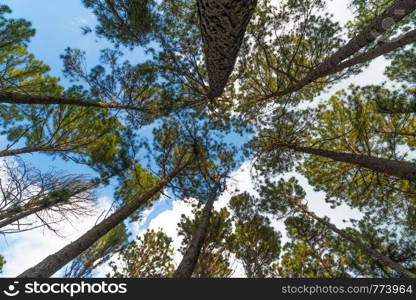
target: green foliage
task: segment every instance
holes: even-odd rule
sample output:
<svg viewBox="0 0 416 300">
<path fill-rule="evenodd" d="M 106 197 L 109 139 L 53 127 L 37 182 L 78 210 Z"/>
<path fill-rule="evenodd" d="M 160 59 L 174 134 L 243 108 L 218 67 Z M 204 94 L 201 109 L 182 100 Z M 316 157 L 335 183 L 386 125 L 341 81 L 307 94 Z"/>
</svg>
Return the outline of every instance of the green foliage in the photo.
<svg viewBox="0 0 416 300">
<path fill-rule="evenodd" d="M 64 74 L 73 82 L 78 82 L 85 84 L 89 87 L 88 93 L 84 92 L 81 98 L 97 102 L 122 105 L 134 108 L 126 111 L 126 118 L 132 126 L 142 126 L 150 123 L 160 116 L 168 113 L 169 101 L 166 97 L 163 85 L 158 82 L 158 71 L 154 62 L 147 61 L 133 65 L 128 61 L 120 62 L 124 54 L 119 50 L 106 49 L 101 50 L 100 61 L 101 64 L 94 67 L 90 70 L 85 69 L 86 60 L 85 55 L 86 53 L 78 49 L 67 48 L 61 57 L 64 63 Z"/>
<path fill-rule="evenodd" d="M 123 222 L 115 227 L 92 245 L 92 246 L 73 261 L 66 271 L 66 277 L 72 277 L 76 278 L 87 277 L 91 277 L 97 269 L 98 267 L 103 265 L 111 259 L 114 254 L 123 250 L 128 241 L 127 229 Z"/>
<path fill-rule="evenodd" d="M 83 0 L 83 4 L 88 8 L 92 10 L 97 17 L 99 24 L 95 28 L 96 35 L 106 38 L 117 45 L 127 46 L 133 48 L 134 46 L 148 44 L 154 33 L 158 28 L 158 16 L 155 9 L 156 1 L 152 0 Z M 87 27 L 83 29 L 86 33 L 93 30 Z"/>
<path fill-rule="evenodd" d="M 128 204 L 135 201 L 139 197 L 151 189 L 156 186 L 160 179 L 155 176 L 148 170 L 138 164 L 124 176 L 122 178 L 119 186 L 114 195 L 119 204 L 119 206 Z M 148 202 L 141 206 L 140 210 L 136 211 L 131 217 L 131 221 L 137 221 L 141 218 L 141 214 L 143 210 L 150 208 L 155 200 L 160 198 L 160 192 L 152 197 Z"/>
<path fill-rule="evenodd" d="M 113 272 L 107 275 L 108 277 L 119 278 L 156 278 L 171 277 L 174 271 L 175 267 L 173 263 L 173 257 L 172 239 L 167 236 L 163 231 L 148 230 L 144 235 L 129 243 L 120 253 L 117 261 L 113 260 L 110 264 L 112 268 Z"/>
<path fill-rule="evenodd" d="M 307 194 L 299 184 L 295 177 L 291 177 L 289 180 L 280 179 L 276 184 L 269 180 L 259 186 L 259 194 L 260 200 L 256 200 L 256 204 L 260 211 L 272 214 L 276 218 L 283 218 L 292 214 L 297 210 L 296 205 L 301 204 Z"/>
<path fill-rule="evenodd" d="M 56 95 L 62 92 L 62 88 L 57 85 L 59 79 L 46 75 L 50 68 L 40 61 L 35 59 L 34 55 L 28 53 L 26 47 L 29 40 L 35 33 L 35 30 L 31 28 L 31 23 L 21 19 L 17 19 L 7 18 L 5 15 L 12 12 L 6 5 L 0 5 L 0 73 L 2 74 L 0 78 L 0 88 L 2 91 L 27 93 Z M 3 104 L 0 108 L 3 111 Z"/>
<path fill-rule="evenodd" d="M 15 106 L 9 106 L 8 110 L 4 113 L 16 111 L 18 113 L 14 119 L 3 123 L 3 134 L 7 135 L 7 139 L 12 144 L 24 142 L 26 147 L 33 148 L 33 152 L 40 151 L 44 148 L 48 149 L 46 153 L 59 155 L 65 159 L 69 159 L 101 169 L 107 167 L 111 169 L 118 157 L 122 159 L 124 144 L 122 137 L 122 133 L 123 127 L 117 118 L 104 109 L 92 109 L 84 107 L 72 106 L 20 106 L 19 108 Z M 65 94 L 69 95 L 72 94 L 77 90 L 70 90 Z"/>
<path fill-rule="evenodd" d="M 349 29 L 349 35 L 351 36 L 356 34 L 373 19 L 382 13 L 390 6 L 396 1 L 392 0 L 350 0 L 350 7 L 353 11 L 354 15 L 354 19 L 348 22 L 347 26 Z M 412 14 L 397 24 L 383 36 L 384 39 L 391 38 L 391 36 L 404 29 L 406 29 L 410 26 L 414 26 L 414 21 L 416 17 L 416 13 L 414 11 Z M 374 32 L 372 33 L 377 35 L 380 33 Z"/>
<path fill-rule="evenodd" d="M 349 26 L 351 28 L 352 32 L 356 33 L 361 28 L 366 25 L 373 19 L 384 11 L 392 4 L 394 3 L 394 0 L 373 0 L 369 1 L 357 0 L 350 0 L 350 6 L 353 10 L 355 17 L 353 21 L 350 21 Z"/>
<path fill-rule="evenodd" d="M 286 231 L 288 240 L 283 247 L 281 258 L 274 266 L 277 276 L 284 278 L 319 278 L 350 277 L 346 270 L 346 263 L 347 259 L 344 254 L 339 252 L 336 248 L 339 237 L 331 231 L 331 229 L 314 220 L 312 220 L 303 214 L 297 206 L 303 202 L 306 194 L 296 179 L 293 177 L 288 180 L 280 179 L 277 184 L 267 181 L 259 187 L 259 193 L 260 197 L 257 201 L 259 210 L 270 215 L 279 220 L 285 218 Z"/>
<path fill-rule="evenodd" d="M 285 221 L 287 235 L 290 240 L 283 246 L 283 253 L 279 262 L 275 266 L 279 277 L 348 277 L 352 276 L 373 277 L 398 277 L 396 273 L 365 252 L 350 241 L 338 235 L 329 227 L 305 214 L 299 205 L 304 205 L 306 194 L 295 178 L 291 178 L 287 181 L 282 179 L 276 184 L 269 181 L 259 187 L 259 195 L 258 206 L 261 211 L 280 219 L 287 217 Z M 360 221 L 351 220 L 353 227 L 348 227 L 343 230 L 409 270 L 414 270 L 414 225 L 403 224 L 393 225 L 398 221 L 393 217 L 381 219 L 376 216 L 372 217 L 366 215 Z"/>
<path fill-rule="evenodd" d="M 340 30 L 339 25 L 331 20 L 330 15 L 321 13 L 325 8 L 325 1 L 317 0 L 297 0 L 281 3 L 278 8 L 267 1 L 259 1 L 256 13 L 251 24 L 249 25 L 245 44 L 242 48 L 236 76 L 239 86 L 238 99 L 239 97 L 238 109 L 252 119 L 258 118 L 258 111 L 268 111 L 272 106 L 266 102 L 258 99 L 269 94 L 286 90 L 302 79 L 314 68 L 333 52 L 340 44 L 340 40 L 337 34 Z M 310 84 L 298 93 L 285 97 L 275 97 L 268 102 L 274 103 L 274 107 L 288 103 L 295 105 L 305 99 L 311 99 L 322 90 L 329 82 L 322 81 Z"/>
<path fill-rule="evenodd" d="M 232 236 L 232 224 L 229 211 L 223 207 L 220 211 L 214 211 L 211 217 L 207 235 L 206 235 L 197 264 L 195 268 L 192 276 L 198 278 L 223 278 L 230 277 L 233 273 L 229 247 Z M 178 235 L 183 237 L 180 251 L 183 255 L 186 251 L 188 246 L 192 239 L 193 234 L 201 222 L 202 216 L 202 210 L 199 210 L 192 219 L 182 215 L 180 222 L 178 224 Z"/>
<path fill-rule="evenodd" d="M 357 222 L 354 222 L 355 228 L 349 228 L 345 230 L 364 241 L 372 247 L 391 259 L 393 261 L 403 266 L 410 271 L 414 272 L 416 268 L 415 261 L 415 238 L 414 225 L 411 225 L 410 228 L 403 224 L 395 226 L 385 226 L 389 220 L 385 220 L 381 222 L 367 216 Z M 337 251 L 343 251 L 348 259 L 346 266 L 352 274 L 359 274 L 364 277 L 378 277 L 394 278 L 399 276 L 396 272 L 370 257 L 355 247 L 351 247 L 347 242 L 343 241 L 337 244 Z"/>
<path fill-rule="evenodd" d="M 2 49 L 8 47 L 12 48 L 16 44 L 26 44 L 35 33 L 35 29 L 31 28 L 30 29 L 31 23 L 23 19 L 14 19 L 6 18 L 5 15 L 11 13 L 11 9 L 6 5 L 0 5 L 0 24 L 2 31 L 3 36 L 1 47 Z"/>
<path fill-rule="evenodd" d="M 3 256 L 0 255 L 0 275 L 3 271 L 4 266 L 6 262 L 6 261 Z"/>
<path fill-rule="evenodd" d="M 279 263 L 275 266 L 279 276 L 285 278 L 323 278 L 350 277 L 345 270 L 346 264 L 346 257 L 336 252 L 335 245 L 338 238 L 331 230 L 323 225 L 304 216 L 286 218 L 285 224 L 289 240 L 283 247 L 284 252 Z"/>
<path fill-rule="evenodd" d="M 310 137 L 307 143 L 317 148 L 340 152 L 352 153 L 397 160 L 404 160 L 409 157 L 407 151 L 403 151 L 404 146 L 409 147 L 406 143 L 406 138 L 394 133 L 405 131 L 412 131 L 411 126 L 414 118 L 401 115 L 394 115 L 380 114 L 373 101 L 374 90 L 379 97 L 390 97 L 391 91 L 377 87 L 361 87 L 351 86 L 348 92 L 342 90 L 328 100 L 328 104 L 323 104 L 318 107 L 316 115 L 316 125 L 309 128 Z M 369 169 L 365 169 L 346 163 L 340 163 L 316 156 L 310 156 L 296 169 L 308 178 L 310 184 L 318 190 L 325 191 L 327 195 L 327 200 L 334 205 L 339 205 L 343 202 L 351 206 L 376 214 L 380 217 L 405 211 L 415 203 L 415 185 L 411 182 L 394 178 Z"/>
<path fill-rule="evenodd" d="M 304 155 L 301 150 L 292 147 L 306 147 L 338 153 L 350 153 L 399 161 L 410 160 L 408 149 L 414 147 L 414 137 L 403 135 L 402 132 L 414 132 L 414 117 L 403 114 L 381 114 L 379 110 L 380 103 L 386 103 L 396 96 L 396 92 L 377 86 L 364 87 L 350 86 L 348 90 L 340 90 L 326 102 L 318 105 L 315 109 L 305 110 L 286 110 L 271 119 L 270 126 L 260 130 L 258 135 L 252 139 L 250 145 L 257 153 L 256 168 L 263 175 L 268 177 L 290 171 L 295 167 L 298 172 L 305 176 L 315 189 L 326 193 L 326 200 L 335 207 L 344 203 L 382 218 L 390 214 L 396 216 L 398 223 L 411 216 L 404 217 L 403 212 L 411 211 L 415 203 L 415 186 L 412 182 L 395 178 L 368 168 L 362 168 L 355 164 L 337 161 L 317 155 Z"/>
<path fill-rule="evenodd" d="M 257 135 L 253 136 L 250 142 L 246 145 L 247 149 L 247 154 L 255 156 L 255 170 L 262 175 L 267 177 L 291 171 L 295 165 L 296 162 L 302 158 L 301 154 L 281 146 L 288 145 L 301 145 L 305 140 L 308 133 L 307 129 L 313 124 L 312 114 L 313 110 L 295 110 L 283 109 L 276 115 L 268 118 L 263 121 L 268 125 L 261 128 Z"/>
<path fill-rule="evenodd" d="M 47 149 L 47 153 L 57 153 L 65 159 L 70 159 L 87 164 L 99 170 L 112 169 L 115 161 L 122 161 L 125 150 L 122 139 L 122 133 L 123 127 L 118 119 L 107 110 L 103 109 L 91 109 L 86 107 L 55 105 L 22 105 L 1 105 L 0 110 L 2 133 L 10 142 L 9 147 L 23 144 L 27 147 L 32 148 L 31 152 L 41 151 L 43 147 Z M 2 75 L 0 81 L 1 89 L 4 91 L 42 95 L 64 96 L 78 98 L 82 98 L 87 96 L 81 87 L 75 86 L 65 90 L 59 86 L 57 78 L 53 78 L 48 75 L 49 67 L 36 59 L 28 53 L 25 47 L 28 40 L 34 33 L 29 23 L 22 20 L 7 19 L 2 15 L 9 10 L 2 6 L 0 24 L 0 33 L 5 44 L 0 45 L 0 66 Z M 13 37 L 9 35 L 11 30 L 13 33 Z"/>
<path fill-rule="evenodd" d="M 154 159 L 156 163 L 161 169 L 163 174 L 169 174 L 172 169 L 178 165 L 178 161 L 190 160 L 186 170 L 174 178 L 172 182 L 174 186 L 173 191 L 177 197 L 182 199 L 191 198 L 195 198 L 206 201 L 217 183 L 220 182 L 221 190 L 224 185 L 227 178 L 237 165 L 239 160 L 236 156 L 238 152 L 237 147 L 223 140 L 225 133 L 214 124 L 210 123 L 206 118 L 206 115 L 181 113 L 174 118 L 170 118 L 164 121 L 160 127 L 154 129 L 154 145 L 150 153 L 159 153 Z"/>
<path fill-rule="evenodd" d="M 281 249 L 281 234 L 275 231 L 271 225 L 269 219 L 259 214 L 255 208 L 256 200 L 246 193 L 232 197 L 230 201 L 230 209 L 234 212 L 235 226 L 235 231 L 232 243 L 231 248 L 237 259 L 242 262 L 247 278 L 258 278 L 273 277 L 275 274 L 273 265 L 278 261 Z"/>
<path fill-rule="evenodd" d="M 171 96 L 175 107 L 180 106 L 184 107 L 188 106 L 196 107 L 199 103 L 204 104 L 207 102 L 201 100 L 205 97 L 207 76 L 206 68 L 203 63 L 202 43 L 202 39 L 198 25 L 198 18 L 196 1 L 178 0 L 180 1 L 162 1 L 158 7 L 162 20 L 159 30 L 155 40 L 159 45 L 161 49 L 154 53 L 154 59 L 157 65 L 165 85 L 165 89 Z"/>
<path fill-rule="evenodd" d="M 401 50 L 387 56 L 392 59 L 391 63 L 386 69 L 386 74 L 389 78 L 389 79 L 408 84 L 413 88 L 416 83 L 416 47 L 414 46 L 408 49 L 401 49 Z"/>
</svg>

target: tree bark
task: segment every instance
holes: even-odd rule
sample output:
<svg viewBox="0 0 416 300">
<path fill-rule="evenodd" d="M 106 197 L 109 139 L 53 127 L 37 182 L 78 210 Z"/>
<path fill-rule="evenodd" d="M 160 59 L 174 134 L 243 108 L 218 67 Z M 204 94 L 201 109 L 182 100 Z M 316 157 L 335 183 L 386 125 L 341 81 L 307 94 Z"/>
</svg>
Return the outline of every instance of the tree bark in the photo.
<svg viewBox="0 0 416 300">
<path fill-rule="evenodd" d="M 37 152 L 52 152 L 67 151 L 67 150 L 63 148 L 69 147 L 73 148 L 78 147 L 80 147 L 85 145 L 89 143 L 66 143 L 62 144 L 58 144 L 46 145 L 35 146 L 25 147 L 17 149 L 11 150 L 6 150 L 0 151 L 0 157 L 12 156 L 17 155 L 30 153 Z"/>
<path fill-rule="evenodd" d="M 73 259 L 86 250 L 109 231 L 127 218 L 155 195 L 161 191 L 171 179 L 175 177 L 185 168 L 188 163 L 187 162 L 173 170 L 171 174 L 161 179 L 157 185 L 146 193 L 123 206 L 111 215 L 92 228 L 79 238 L 55 253 L 47 257 L 35 266 L 27 270 L 18 276 L 21 278 L 44 278 L 49 277 L 58 271 Z"/>
<path fill-rule="evenodd" d="M 374 49 L 371 50 L 356 57 L 346 61 L 339 64 L 328 72 L 325 76 L 331 75 L 340 72 L 345 69 L 356 65 L 365 63 L 370 61 L 380 56 L 385 55 L 391 52 L 410 44 L 416 43 L 416 30 L 413 30 L 405 34 L 395 41 L 389 41 L 380 43 L 380 45 Z"/>
<path fill-rule="evenodd" d="M 416 9 L 416 1 L 412 0 L 397 0 L 380 15 L 375 18 L 356 36 L 332 55 L 326 59 L 314 69 L 308 73 L 305 77 L 293 86 L 285 90 L 267 95 L 259 100 L 264 101 L 274 97 L 284 96 L 300 90 L 311 83 L 320 78 L 333 74 L 342 70 L 355 64 L 363 63 L 394 50 L 401 46 L 402 43 L 406 44 L 414 41 L 414 32 L 410 32 L 408 35 L 403 37 L 403 41 L 397 41 L 394 45 L 387 43 L 369 52 L 342 64 L 344 60 L 353 55 L 366 46 L 370 45 L 373 42 L 380 36 L 390 29 L 396 23 L 402 20 Z M 389 24 L 386 24 L 385 20 L 390 20 Z"/>
<path fill-rule="evenodd" d="M 381 158 L 378 158 L 365 155 L 337 152 L 307 147 L 302 147 L 286 144 L 281 147 L 286 147 L 295 151 L 325 157 L 336 161 L 348 163 L 356 165 L 405 180 L 416 182 L 416 165 L 412 163 L 404 161 L 399 161 Z"/>
<path fill-rule="evenodd" d="M 14 208 L 9 209 L 1 213 L 0 214 L 0 229 L 15 222 L 23 218 L 27 217 L 31 215 L 47 209 L 51 207 L 62 203 L 66 201 L 71 197 L 76 196 L 76 195 L 91 189 L 95 187 L 101 183 L 109 179 L 109 177 L 107 177 L 87 184 L 73 192 L 68 198 L 55 197 L 46 201 L 41 200 L 34 205 L 36 206 L 29 206 L 25 209 L 24 207 Z"/>
<path fill-rule="evenodd" d="M 135 111 L 150 112 L 143 108 L 129 105 L 122 105 L 111 103 L 87 101 L 87 100 L 80 98 L 74 98 L 59 96 L 45 96 L 25 94 L 8 92 L 0 92 L 0 103 L 21 104 L 37 104 L 50 105 L 54 104 L 63 105 L 72 105 L 84 107 L 90 107 L 110 109 L 137 110 Z"/>
<path fill-rule="evenodd" d="M 218 1 L 216 0 L 198 0 L 197 2 L 201 33 L 203 41 L 203 47 L 206 65 L 208 71 L 209 85 L 209 90 L 208 97 L 212 99 L 221 96 L 226 85 L 229 77 L 232 72 L 245 34 L 246 28 L 249 23 L 257 5 L 257 0 L 247 0 L 243 1 L 227 0 Z"/>
<path fill-rule="evenodd" d="M 296 203 L 295 205 L 301 210 L 308 215 L 320 223 L 329 228 L 343 238 L 349 241 L 355 246 L 374 259 L 394 270 L 403 277 L 410 278 L 416 278 L 416 274 L 409 271 L 386 256 L 374 249 L 369 246 L 345 231 L 337 228 L 336 226 L 326 220 L 319 217 L 313 212 L 308 209 L 307 206 Z"/>
<path fill-rule="evenodd" d="M 217 196 L 217 192 L 219 188 L 218 184 L 217 186 L 210 194 L 207 202 L 204 208 L 203 212 L 203 216 L 201 222 L 197 228 L 187 249 L 178 267 L 173 276 L 175 278 L 190 278 L 196 266 L 203 245 L 208 231 L 210 220 L 212 213 L 214 203 Z"/>
</svg>

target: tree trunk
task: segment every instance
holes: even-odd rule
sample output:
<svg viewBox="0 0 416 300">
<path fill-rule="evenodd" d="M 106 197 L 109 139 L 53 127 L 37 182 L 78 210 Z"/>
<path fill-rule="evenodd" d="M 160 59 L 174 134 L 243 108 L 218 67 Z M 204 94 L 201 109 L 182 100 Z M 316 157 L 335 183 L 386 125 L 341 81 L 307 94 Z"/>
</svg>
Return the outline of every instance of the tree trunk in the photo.
<svg viewBox="0 0 416 300">
<path fill-rule="evenodd" d="M 187 249 L 178 267 L 173 276 L 175 278 L 190 278 L 196 266 L 203 245 L 207 234 L 214 203 L 217 196 L 217 192 L 219 188 L 217 184 L 217 187 L 210 194 L 207 202 L 204 208 L 203 212 L 203 216 L 201 222 L 197 228 Z"/>
<path fill-rule="evenodd" d="M 212 99 L 221 96 L 226 85 L 229 77 L 232 72 L 243 40 L 247 25 L 248 25 L 257 5 L 257 0 L 247 0 L 243 1 L 227 0 L 217 1 L 219 0 L 197 0 L 199 19 L 206 65 L 208 71 L 209 83 L 209 90 L 208 97 Z"/>
<path fill-rule="evenodd" d="M 373 157 L 364 155 L 330 151 L 306 147 L 300 147 L 292 145 L 282 145 L 295 151 L 325 157 L 336 161 L 348 163 L 356 165 L 375 171 L 406 180 L 416 182 L 416 165 L 412 163 L 404 161 L 399 161 Z"/>
<path fill-rule="evenodd" d="M 72 148 L 84 146 L 89 144 L 90 142 L 88 143 L 68 143 L 60 144 L 44 145 L 25 147 L 17 149 L 11 150 L 6 150 L 0 151 L 0 157 L 12 156 L 36 152 L 52 152 L 67 151 L 66 147 L 68 147 Z"/>
<path fill-rule="evenodd" d="M 87 101 L 87 100 L 80 98 L 74 98 L 59 96 L 45 96 L 25 94 L 16 93 L 8 92 L 0 92 L 0 103 L 21 104 L 37 104 L 50 105 L 54 104 L 63 105 L 72 105 L 84 107 L 90 107 L 110 109 L 118 109 L 135 110 L 145 112 L 149 112 L 143 108 L 134 106 L 126 105 L 122 105 L 111 103 Z"/>
<path fill-rule="evenodd" d="M 91 189 L 95 187 L 101 183 L 109 179 L 109 177 L 105 177 L 107 178 L 100 179 L 85 185 L 75 191 L 67 198 L 56 197 L 49 199 L 45 201 L 41 200 L 34 205 L 36 206 L 28 206 L 27 208 L 23 207 L 16 208 L 12 208 L 0 213 L 0 229 L 15 222 L 21 219 L 29 216 L 52 207 L 56 205 L 62 204 L 72 197 L 76 195 Z"/>
<path fill-rule="evenodd" d="M 374 259 L 394 270 L 403 277 L 410 278 L 416 278 L 416 274 L 413 273 L 407 270 L 403 267 L 392 260 L 388 257 L 382 254 L 369 246 L 345 231 L 337 228 L 336 226 L 326 220 L 319 217 L 313 212 L 308 209 L 307 206 L 296 203 L 295 205 L 301 210 L 308 215 L 320 223 L 329 228 L 343 238 L 349 241 L 355 246 Z"/>
<path fill-rule="evenodd" d="M 260 99 L 260 101 L 264 101 L 274 97 L 284 96 L 300 90 L 311 83 L 318 79 L 338 72 L 345 68 L 353 66 L 354 60 L 356 64 L 368 61 L 380 55 L 385 54 L 398 48 L 393 45 L 387 44 L 383 45 L 381 49 L 376 49 L 369 52 L 348 62 L 345 62 L 344 67 L 340 67 L 341 63 L 346 59 L 357 53 L 358 51 L 374 42 L 377 38 L 389 30 L 395 24 L 402 20 L 416 9 L 416 0 L 397 0 L 380 15 L 373 19 L 357 36 L 353 38 L 344 46 L 339 49 L 332 55 L 326 59 L 314 69 L 308 73 L 305 77 L 293 86 L 283 91 L 272 93 Z M 402 42 L 398 41 L 395 46 L 399 46 L 402 43 L 410 42 L 415 38 L 411 32 Z M 386 20 L 391 21 L 387 24 Z"/>
<path fill-rule="evenodd" d="M 345 69 L 356 65 L 365 63 L 371 61 L 376 58 L 380 56 L 385 55 L 389 53 L 405 46 L 416 42 L 416 30 L 413 30 L 405 34 L 395 41 L 390 41 L 382 42 L 378 47 L 351 59 L 346 61 L 339 64 L 335 67 L 330 70 L 325 76 L 331 75 L 340 72 Z"/>
<path fill-rule="evenodd" d="M 186 167 L 187 163 L 177 168 L 168 176 L 162 178 L 156 186 L 141 196 L 123 206 L 107 218 L 102 221 L 76 240 L 55 253 L 47 257 L 35 266 L 27 270 L 18 276 L 21 278 L 42 278 L 49 277 L 58 271 L 73 259 L 77 257 L 113 228 L 123 221 L 164 188 L 168 182 L 178 174 Z"/>
</svg>

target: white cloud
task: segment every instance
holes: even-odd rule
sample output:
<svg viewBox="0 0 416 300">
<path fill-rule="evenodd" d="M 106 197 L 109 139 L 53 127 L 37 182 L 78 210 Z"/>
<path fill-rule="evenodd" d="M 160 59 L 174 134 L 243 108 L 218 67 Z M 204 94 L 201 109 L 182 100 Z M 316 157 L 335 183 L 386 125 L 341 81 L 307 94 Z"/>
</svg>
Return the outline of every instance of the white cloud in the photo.
<svg viewBox="0 0 416 300">
<path fill-rule="evenodd" d="M 183 201 L 178 200 L 173 202 L 173 206 L 171 210 L 167 210 L 161 213 L 156 217 L 149 223 L 148 229 L 158 230 L 159 228 L 163 230 L 167 235 L 173 239 L 173 246 L 177 251 L 180 247 L 182 240 L 177 233 L 177 225 L 180 220 L 182 215 L 193 217 L 192 208 L 190 204 Z M 174 260 L 177 265 L 180 261 L 182 256 L 176 251 L 175 252 Z M 145 233 L 143 229 L 142 234 Z"/>
<path fill-rule="evenodd" d="M 141 218 L 139 222 L 133 222 L 128 224 L 129 231 L 130 231 L 133 238 L 134 238 L 138 235 L 140 235 L 142 230 L 154 208 L 155 207 L 150 207 L 142 212 L 141 214 Z"/>
</svg>

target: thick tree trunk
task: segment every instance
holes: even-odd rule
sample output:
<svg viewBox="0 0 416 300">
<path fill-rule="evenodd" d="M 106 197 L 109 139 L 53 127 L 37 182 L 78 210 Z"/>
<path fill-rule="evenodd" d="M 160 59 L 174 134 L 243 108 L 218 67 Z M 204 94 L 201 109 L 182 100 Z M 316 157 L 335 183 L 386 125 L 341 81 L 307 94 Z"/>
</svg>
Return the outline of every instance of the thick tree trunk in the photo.
<svg viewBox="0 0 416 300">
<path fill-rule="evenodd" d="M 140 107 L 133 106 L 127 105 L 122 105 L 111 103 L 99 102 L 87 101 L 81 98 L 73 98 L 58 96 L 45 96 L 25 94 L 16 93 L 8 92 L 0 92 L 0 103 L 19 104 L 39 104 L 50 105 L 54 104 L 63 105 L 72 105 L 86 107 L 90 107 L 110 109 L 116 109 L 133 110 L 145 112 L 149 112 L 144 109 Z"/>
<path fill-rule="evenodd" d="M 195 268 L 199 258 L 202 246 L 204 244 L 208 229 L 209 228 L 210 218 L 212 214 L 213 206 L 217 195 L 218 187 L 212 191 L 204 208 L 203 212 L 203 216 L 201 222 L 197 228 L 187 249 L 177 269 L 174 274 L 173 278 L 190 278 Z"/>
<path fill-rule="evenodd" d="M 68 151 L 65 148 L 69 147 L 72 148 L 84 146 L 88 144 L 89 143 L 65 143 L 63 144 L 59 144 L 45 145 L 35 146 L 25 147 L 17 149 L 11 150 L 6 150 L 0 151 L 0 157 L 13 156 L 23 154 L 38 152 L 51 152 Z"/>
<path fill-rule="evenodd" d="M 398 41 L 395 45 L 387 43 L 365 54 L 351 60 L 342 65 L 343 61 L 357 53 L 358 51 L 374 42 L 380 36 L 389 30 L 395 24 L 402 20 L 416 9 L 416 0 L 397 0 L 384 12 L 375 18 L 355 37 L 350 40 L 346 45 L 342 47 L 335 53 L 326 59 L 318 66 L 310 72 L 301 80 L 293 86 L 283 91 L 272 93 L 260 99 L 260 101 L 264 101 L 273 97 L 278 97 L 290 94 L 300 90 L 311 83 L 320 78 L 333 74 L 342 70 L 355 64 L 363 63 L 394 50 L 403 43 L 414 42 L 414 32 L 404 37 L 403 41 Z M 384 22 L 389 19 L 389 22 Z"/>
<path fill-rule="evenodd" d="M 311 211 L 304 205 L 296 204 L 298 208 L 311 217 L 320 223 L 329 228 L 343 238 L 349 241 L 355 246 L 360 249 L 365 253 L 381 263 L 386 266 L 396 271 L 400 276 L 408 278 L 416 278 L 416 274 L 413 273 L 407 270 L 403 267 L 392 260 L 388 257 L 377 251 L 345 231 L 337 228 L 336 226 L 322 218 L 318 217 L 315 213 Z"/>
<path fill-rule="evenodd" d="M 229 77 L 232 72 L 243 40 L 247 25 L 248 25 L 257 5 L 257 0 L 247 0 L 243 1 L 229 0 L 197 0 L 200 23 L 200 27 L 204 45 L 203 46 L 205 57 L 206 66 L 208 71 L 209 83 L 209 92 L 208 96 L 212 99 L 221 96 L 226 85 Z"/>
<path fill-rule="evenodd" d="M 346 61 L 339 64 L 328 72 L 325 76 L 331 75 L 339 72 L 353 66 L 360 64 L 366 63 L 380 56 L 385 55 L 391 52 L 408 45 L 412 44 L 416 42 L 416 30 L 412 30 L 399 38 L 398 40 L 392 41 L 381 42 L 378 47 L 351 59 Z"/>
<path fill-rule="evenodd" d="M 184 169 L 187 165 L 185 162 L 181 167 L 177 167 L 170 175 L 162 178 L 156 186 L 141 196 L 131 201 L 95 226 L 79 238 L 55 253 L 47 257 L 35 266 L 27 270 L 18 276 L 22 278 L 42 278 L 49 277 L 58 271 L 73 259 L 77 257 L 113 228 L 123 221 L 163 189 L 167 183 Z"/>
<path fill-rule="evenodd" d="M 416 182 L 416 165 L 412 163 L 403 161 L 398 161 L 381 158 L 378 158 L 364 155 L 330 151 L 326 150 L 318 149 L 307 147 L 300 147 L 292 145 L 282 145 L 295 151 L 325 157 L 336 161 L 348 163 L 360 166 L 372 170 L 392 176 L 402 179 Z"/>
<path fill-rule="evenodd" d="M 25 206 L 16 208 L 12 208 L 0 213 L 0 229 L 15 222 L 21 219 L 29 216 L 52 207 L 56 205 L 62 204 L 72 197 L 91 189 L 95 187 L 105 181 L 109 179 L 109 177 L 107 177 L 87 184 L 73 192 L 69 197 L 63 198 L 58 196 L 47 200 L 40 200 L 33 206 L 29 204 L 25 209 Z"/>
</svg>

